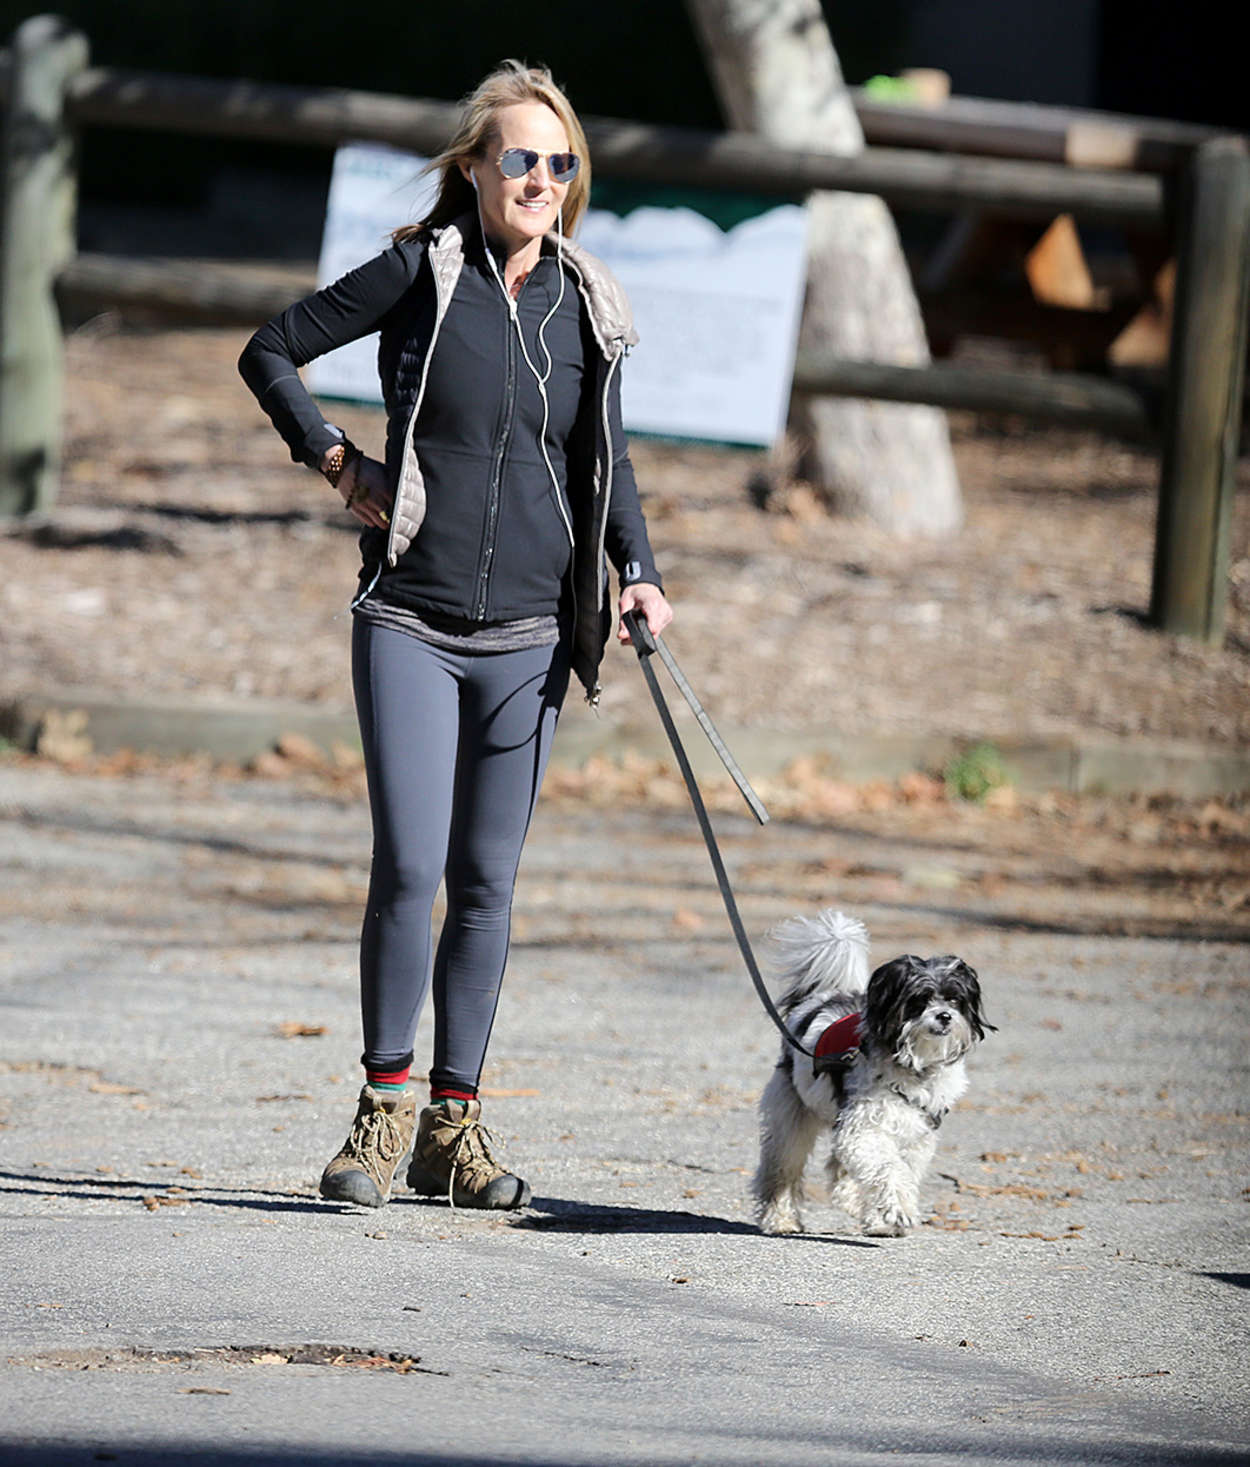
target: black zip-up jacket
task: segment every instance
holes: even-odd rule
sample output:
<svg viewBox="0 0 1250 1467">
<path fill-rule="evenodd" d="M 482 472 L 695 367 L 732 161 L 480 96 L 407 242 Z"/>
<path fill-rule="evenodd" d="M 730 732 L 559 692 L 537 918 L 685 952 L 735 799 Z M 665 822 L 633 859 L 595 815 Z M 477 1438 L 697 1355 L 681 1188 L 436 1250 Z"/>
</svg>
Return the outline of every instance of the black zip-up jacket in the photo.
<svg viewBox="0 0 1250 1467">
<path fill-rule="evenodd" d="M 304 389 L 295 369 L 340 344 L 380 330 L 379 370 L 387 413 L 386 465 L 395 496 L 390 531 L 362 533 L 362 578 L 382 570 L 380 593 L 388 600 L 471 622 L 504 621 L 555 611 L 571 595 L 574 615 L 574 667 L 593 699 L 611 615 L 606 599 L 605 550 L 627 583 L 660 583 L 648 541 L 620 417 L 618 361 L 635 338 L 622 292 L 602 264 L 565 240 L 563 272 L 551 242 L 512 306 L 492 270 L 472 214 L 428 238 L 400 243 L 269 322 L 251 338 L 239 368 L 296 458 L 315 467 L 339 436 Z M 534 371 L 545 378 L 546 407 Z"/>
</svg>

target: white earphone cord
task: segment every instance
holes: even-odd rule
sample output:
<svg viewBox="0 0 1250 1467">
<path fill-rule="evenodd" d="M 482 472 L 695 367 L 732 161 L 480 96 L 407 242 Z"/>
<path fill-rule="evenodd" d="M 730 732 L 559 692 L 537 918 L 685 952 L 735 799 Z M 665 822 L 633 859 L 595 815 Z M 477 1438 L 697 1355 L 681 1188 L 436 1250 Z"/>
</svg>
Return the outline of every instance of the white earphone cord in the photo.
<svg viewBox="0 0 1250 1467">
<path fill-rule="evenodd" d="M 546 389 L 554 364 L 552 354 L 545 340 L 545 329 L 562 304 L 566 284 L 563 266 L 562 204 L 557 208 L 557 265 L 560 283 L 557 298 L 538 328 L 537 341 L 546 358 L 546 371 L 540 374 L 528 352 L 521 325 L 516 301 L 510 294 L 486 237 L 479 196 L 477 203 L 485 250 L 493 274 L 505 298 L 517 335 L 522 355 L 537 384 L 543 406 L 543 418 L 539 436 L 539 447 L 551 480 L 553 491 L 572 546 L 573 535 L 560 492 L 559 482 L 547 450 L 546 435 L 549 419 L 549 401 Z M 476 195 L 477 187 L 474 176 L 473 184 Z"/>
</svg>

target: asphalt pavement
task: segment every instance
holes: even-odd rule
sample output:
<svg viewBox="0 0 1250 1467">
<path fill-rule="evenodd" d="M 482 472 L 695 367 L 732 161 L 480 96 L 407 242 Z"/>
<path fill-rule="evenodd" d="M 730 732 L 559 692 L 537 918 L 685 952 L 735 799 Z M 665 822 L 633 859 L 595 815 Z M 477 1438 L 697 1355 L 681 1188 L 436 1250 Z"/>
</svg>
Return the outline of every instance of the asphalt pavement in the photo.
<svg viewBox="0 0 1250 1467">
<path fill-rule="evenodd" d="M 755 1155 L 755 1103 L 777 1049 L 734 948 L 696 829 L 686 810 L 540 808 L 518 888 L 513 954 L 486 1077 L 485 1118 L 535 1197 L 520 1215 L 478 1216 L 404 1193 L 378 1212 L 322 1203 L 315 1180 L 348 1128 L 359 1078 L 354 946 L 368 863 L 368 819 L 358 800 L 309 782 L 219 779 L 199 770 L 108 777 L 0 760 L 0 1241 L 0 1463 L 447 1464 L 1219 1463 L 1247 1461 L 1247 949 L 1187 930 L 1126 937 L 1103 891 L 1088 910 L 1079 886 L 991 896 L 958 877 L 977 854 L 960 841 L 890 841 L 824 824 L 717 817 L 749 931 L 834 901 L 868 921 L 875 953 L 959 951 L 980 971 L 994 1033 L 970 1060 L 971 1090 L 942 1128 L 921 1228 L 903 1240 L 864 1239 L 824 1202 L 812 1202 L 807 1236 L 764 1238 L 752 1226 L 745 1188 Z M 855 872 L 898 871 L 889 899 Z"/>
</svg>

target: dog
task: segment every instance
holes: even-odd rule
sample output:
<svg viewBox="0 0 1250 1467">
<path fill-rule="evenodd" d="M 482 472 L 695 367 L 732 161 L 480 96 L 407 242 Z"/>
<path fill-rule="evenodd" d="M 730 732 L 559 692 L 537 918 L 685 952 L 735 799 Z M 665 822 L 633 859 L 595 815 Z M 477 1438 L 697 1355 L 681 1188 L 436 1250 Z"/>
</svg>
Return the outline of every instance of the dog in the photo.
<svg viewBox="0 0 1250 1467">
<path fill-rule="evenodd" d="M 959 957 L 898 957 L 869 972 L 869 934 L 861 921 L 830 908 L 813 918 L 794 917 L 777 925 L 769 934 L 779 976 L 787 983 L 777 1005 L 795 1039 L 817 1055 L 814 1062 L 785 1043 L 759 1105 L 761 1151 L 752 1187 L 758 1224 L 765 1234 L 804 1232 L 800 1203 L 804 1168 L 820 1133 L 829 1127 L 833 1141 L 827 1167 L 833 1200 L 858 1220 L 868 1237 L 901 1236 L 919 1223 L 919 1185 L 936 1149 L 936 1132 L 943 1118 L 968 1085 L 963 1058 L 993 1027 L 984 1017 L 978 974 Z"/>
</svg>

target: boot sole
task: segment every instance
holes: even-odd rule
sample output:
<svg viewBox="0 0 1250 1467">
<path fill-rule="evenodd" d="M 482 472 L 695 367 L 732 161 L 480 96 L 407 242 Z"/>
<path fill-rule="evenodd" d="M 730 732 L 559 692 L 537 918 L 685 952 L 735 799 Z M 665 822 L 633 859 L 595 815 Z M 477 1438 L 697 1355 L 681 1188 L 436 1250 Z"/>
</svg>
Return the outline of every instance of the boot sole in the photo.
<svg viewBox="0 0 1250 1467">
<path fill-rule="evenodd" d="M 480 1194 L 455 1192 L 452 1197 L 456 1208 L 484 1210 L 514 1210 L 526 1206 L 531 1200 L 532 1192 L 529 1184 L 519 1178 L 511 1178 L 519 1187 L 519 1193 L 515 1187 L 504 1188 L 499 1185 L 505 1178 L 497 1178 Z M 414 1168 L 408 1172 L 407 1186 L 419 1195 L 447 1197 L 447 1187 L 438 1183 L 428 1172 Z"/>
<path fill-rule="evenodd" d="M 325 1199 L 374 1208 L 382 1207 L 388 1200 L 364 1172 L 355 1171 L 336 1174 L 331 1180 L 323 1178 L 319 1186 L 319 1194 Z"/>
<path fill-rule="evenodd" d="M 323 1176 L 319 1185 L 319 1193 L 325 1199 L 378 1209 L 387 1203 L 395 1183 L 395 1179 L 412 1160 L 412 1143 L 396 1167 L 390 1188 L 383 1195 L 367 1174 L 359 1170 L 353 1170 L 341 1172 L 328 1179 Z"/>
</svg>

